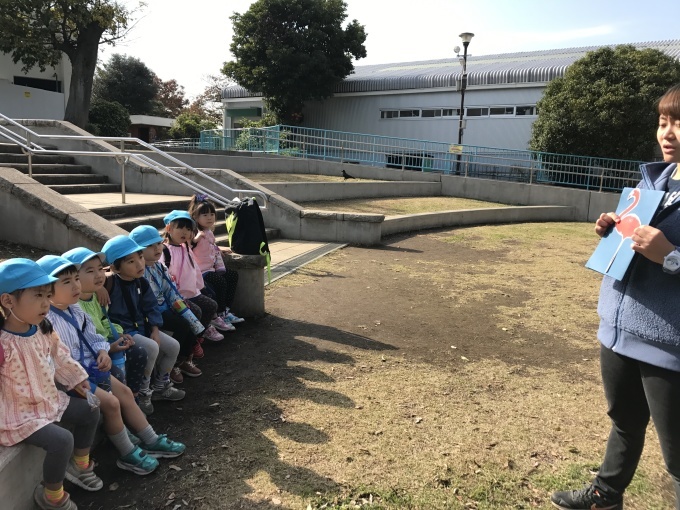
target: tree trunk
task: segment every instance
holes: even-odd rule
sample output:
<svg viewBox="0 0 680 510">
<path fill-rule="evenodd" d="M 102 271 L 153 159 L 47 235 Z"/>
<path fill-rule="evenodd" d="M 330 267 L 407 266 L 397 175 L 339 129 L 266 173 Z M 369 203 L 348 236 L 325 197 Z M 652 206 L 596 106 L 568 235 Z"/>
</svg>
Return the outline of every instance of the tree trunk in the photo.
<svg viewBox="0 0 680 510">
<path fill-rule="evenodd" d="M 99 42 L 104 30 L 98 24 L 92 23 L 80 32 L 76 45 L 76 49 L 66 53 L 72 63 L 72 70 L 68 101 L 65 112 L 65 120 L 85 129 L 88 123 L 92 89 L 94 74 L 96 70 Z"/>
</svg>

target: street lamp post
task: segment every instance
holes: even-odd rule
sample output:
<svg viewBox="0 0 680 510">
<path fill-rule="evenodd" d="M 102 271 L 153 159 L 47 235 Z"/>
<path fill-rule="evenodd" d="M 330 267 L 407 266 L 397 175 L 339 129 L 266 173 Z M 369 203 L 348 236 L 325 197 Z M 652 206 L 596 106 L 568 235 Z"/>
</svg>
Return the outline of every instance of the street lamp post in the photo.
<svg viewBox="0 0 680 510">
<path fill-rule="evenodd" d="M 463 57 L 461 62 L 463 67 L 461 82 L 461 102 L 459 114 L 459 120 L 458 139 L 457 143 L 460 151 L 457 156 L 456 171 L 456 175 L 460 175 L 460 165 L 462 148 L 460 147 L 462 143 L 464 127 L 463 121 L 464 111 L 464 104 L 465 92 L 467 85 L 467 71 L 466 67 L 467 61 L 467 52 L 470 42 L 474 35 L 473 33 L 465 32 L 459 35 L 462 41 L 464 50 Z"/>
</svg>

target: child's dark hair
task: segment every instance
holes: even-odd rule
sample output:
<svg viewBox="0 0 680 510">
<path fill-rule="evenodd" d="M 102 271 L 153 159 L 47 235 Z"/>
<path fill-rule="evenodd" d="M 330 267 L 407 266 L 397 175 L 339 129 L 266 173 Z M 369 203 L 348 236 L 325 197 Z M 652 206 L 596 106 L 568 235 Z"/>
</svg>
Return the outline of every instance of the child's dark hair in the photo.
<svg viewBox="0 0 680 510">
<path fill-rule="evenodd" d="M 667 90 L 665 94 L 660 98 L 658 105 L 658 114 L 671 117 L 674 119 L 680 119 L 680 84 L 676 84 Z"/>
<path fill-rule="evenodd" d="M 211 213 L 216 214 L 216 206 L 210 201 L 206 195 L 196 194 L 191 199 L 188 209 L 190 215 L 196 224 L 195 230 L 203 230 L 198 223 L 198 217 L 202 214 L 206 214 Z"/>
<path fill-rule="evenodd" d="M 167 226 L 172 226 L 175 228 L 185 228 L 191 231 L 195 230 L 194 229 L 194 224 L 191 220 L 184 218 L 179 218 L 170 222 Z M 167 228 L 166 229 L 164 235 L 165 240 L 171 240 L 170 234 Z"/>
<path fill-rule="evenodd" d="M 112 265 L 116 271 L 119 271 L 124 261 L 129 255 L 126 256 L 115 260 Z M 135 254 L 142 254 L 142 250 L 134 253 Z"/>
<path fill-rule="evenodd" d="M 70 276 L 78 274 L 78 270 L 76 266 L 72 265 L 65 268 L 54 276 L 58 278 L 62 276 Z"/>
<path fill-rule="evenodd" d="M 43 334 L 49 334 L 53 332 L 53 328 L 51 322 L 45 317 L 38 326 L 40 330 Z M 8 313 L 4 307 L 0 304 L 0 329 L 3 329 L 6 318 L 6 314 Z M 18 289 L 8 294 L 14 297 L 18 300 L 26 289 Z M 47 292 L 53 292 L 54 288 L 54 284 L 49 284 L 38 287 L 38 288 Z"/>
</svg>

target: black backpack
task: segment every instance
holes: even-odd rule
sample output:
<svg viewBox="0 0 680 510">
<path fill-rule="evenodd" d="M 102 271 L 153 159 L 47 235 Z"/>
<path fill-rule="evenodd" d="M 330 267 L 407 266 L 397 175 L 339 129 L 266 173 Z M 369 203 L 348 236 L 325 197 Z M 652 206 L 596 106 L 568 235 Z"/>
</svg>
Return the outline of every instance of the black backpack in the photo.
<svg viewBox="0 0 680 510">
<path fill-rule="evenodd" d="M 266 234 L 263 218 L 258 204 L 255 198 L 248 198 L 225 208 L 226 224 L 230 248 L 235 253 L 243 255 L 261 255 L 266 257 L 268 271 L 270 271 L 270 265 L 271 257 Z"/>
</svg>

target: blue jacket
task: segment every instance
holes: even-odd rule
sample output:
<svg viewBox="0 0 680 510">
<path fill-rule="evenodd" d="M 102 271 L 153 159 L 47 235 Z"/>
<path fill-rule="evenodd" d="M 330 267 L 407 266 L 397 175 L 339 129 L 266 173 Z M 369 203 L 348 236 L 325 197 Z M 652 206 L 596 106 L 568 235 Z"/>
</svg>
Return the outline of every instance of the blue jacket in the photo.
<svg viewBox="0 0 680 510">
<path fill-rule="evenodd" d="M 144 277 L 129 281 L 122 280 L 118 275 L 108 276 L 106 287 L 109 291 L 111 303 L 108 312 L 111 321 L 122 326 L 125 333 L 149 336 L 146 327 L 156 326 L 160 328 L 163 324 L 163 319 L 158 307 L 157 301 L 148 281 Z M 129 310 L 124 294 L 128 295 L 128 300 L 133 308 L 134 316 Z"/>
<path fill-rule="evenodd" d="M 653 262 L 641 255 L 636 254 L 623 280 L 619 281 L 607 276 L 602 280 L 598 309 L 601 321 L 598 337 L 603 345 L 622 355 L 660 367 L 680 372 L 680 317 L 675 299 L 680 297 L 680 276 L 665 273 L 660 264 Z M 676 246 L 680 246 L 680 198 L 657 213 L 650 225 L 662 231 L 668 240 Z M 669 178 L 675 170 L 677 165 L 660 162 L 641 165 L 642 179 L 638 188 L 666 191 Z"/>
</svg>

